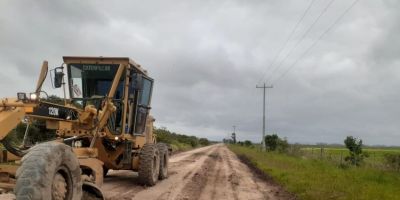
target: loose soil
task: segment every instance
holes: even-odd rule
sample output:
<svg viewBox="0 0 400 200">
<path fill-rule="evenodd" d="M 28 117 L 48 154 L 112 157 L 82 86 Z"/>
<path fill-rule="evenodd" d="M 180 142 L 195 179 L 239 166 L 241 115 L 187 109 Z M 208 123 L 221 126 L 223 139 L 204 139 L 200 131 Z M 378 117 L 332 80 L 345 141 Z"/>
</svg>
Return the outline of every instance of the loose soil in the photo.
<svg viewBox="0 0 400 200">
<path fill-rule="evenodd" d="M 240 200 L 291 200 L 296 198 L 287 192 L 269 177 L 264 175 L 245 158 L 240 159 L 223 144 L 217 144 L 173 155 L 170 159 L 169 172 L 169 176 L 167 179 L 160 181 L 153 187 L 145 187 L 140 185 L 138 180 L 137 173 L 130 171 L 116 171 L 110 170 L 104 181 L 102 189 L 107 200 L 141 200 L 145 199 L 158 200 L 217 200 L 225 199 Z M 2 194 L 0 199 L 13 199 L 13 196 L 7 196 L 7 194 Z"/>
<path fill-rule="evenodd" d="M 239 200 L 244 199 L 265 200 L 263 199 L 274 200 L 282 200 L 294 199 L 293 195 L 288 193 L 271 179 L 261 175 L 259 171 L 254 171 L 255 169 L 243 158 L 240 159 L 225 146 L 226 145 L 218 144 L 173 155 L 170 159 L 169 174 L 168 178 L 159 182 L 154 187 L 146 187 L 140 186 L 137 180 L 137 173 L 129 171 L 110 171 L 102 188 L 108 200 L 130 199 L 181 200 L 194 200 L 225 199 Z"/>
</svg>

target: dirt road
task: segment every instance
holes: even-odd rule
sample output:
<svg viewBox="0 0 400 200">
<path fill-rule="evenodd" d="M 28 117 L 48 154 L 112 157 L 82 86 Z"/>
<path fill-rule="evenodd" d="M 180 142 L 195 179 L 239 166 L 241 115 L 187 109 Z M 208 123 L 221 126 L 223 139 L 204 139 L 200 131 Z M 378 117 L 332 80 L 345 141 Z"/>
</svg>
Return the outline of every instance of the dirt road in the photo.
<svg viewBox="0 0 400 200">
<path fill-rule="evenodd" d="M 217 144 L 174 155 L 170 159 L 169 170 L 170 174 L 169 178 L 160 182 L 156 186 L 150 187 L 145 187 L 138 185 L 137 174 L 129 171 L 110 171 L 102 188 L 108 200 L 131 199 L 146 199 L 169 200 L 169 199 L 188 200 L 201 199 L 199 200 L 218 199 L 231 199 L 235 200 L 242 199 L 289 199 L 288 195 L 277 186 L 260 179 L 225 146 L 221 144 Z"/>
</svg>

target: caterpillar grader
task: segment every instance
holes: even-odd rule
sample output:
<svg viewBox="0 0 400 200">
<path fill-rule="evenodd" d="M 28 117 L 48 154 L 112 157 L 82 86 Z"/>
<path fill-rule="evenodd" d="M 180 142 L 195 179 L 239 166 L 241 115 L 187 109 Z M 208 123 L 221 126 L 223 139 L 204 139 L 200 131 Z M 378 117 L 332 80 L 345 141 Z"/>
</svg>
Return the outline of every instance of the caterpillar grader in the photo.
<svg viewBox="0 0 400 200">
<path fill-rule="evenodd" d="M 104 195 L 100 189 L 108 170 L 132 170 L 138 173 L 138 179 L 143 185 L 152 186 L 159 181 L 168 177 L 168 168 L 169 150 L 166 144 L 156 142 L 156 136 L 153 132 L 153 126 L 154 118 L 149 114 L 153 84 L 153 79 L 149 77 L 147 71 L 128 57 L 70 57 L 63 57 L 64 63 L 59 67 L 49 70 L 47 61 L 43 62 L 39 78 L 35 89 L 32 93 L 18 92 L 15 98 L 6 98 L 0 99 L 0 140 L 5 150 L 1 156 L 0 171 L 0 191 L 13 194 L 17 200 L 37 200 L 46 199 L 59 200 L 104 199 Z M 29 126 L 36 121 L 44 122 L 46 130 L 52 130 L 56 135 L 53 140 L 44 142 L 26 142 L 29 137 Z M 42 90 L 42 86 L 48 74 L 54 88 L 59 88 L 64 94 L 63 103 L 54 103 L 47 101 L 46 92 Z M 26 124 L 26 130 L 22 144 L 15 145 L 7 137 L 21 123 Z M 69 91 L 69 98 L 65 97 Z"/>
</svg>

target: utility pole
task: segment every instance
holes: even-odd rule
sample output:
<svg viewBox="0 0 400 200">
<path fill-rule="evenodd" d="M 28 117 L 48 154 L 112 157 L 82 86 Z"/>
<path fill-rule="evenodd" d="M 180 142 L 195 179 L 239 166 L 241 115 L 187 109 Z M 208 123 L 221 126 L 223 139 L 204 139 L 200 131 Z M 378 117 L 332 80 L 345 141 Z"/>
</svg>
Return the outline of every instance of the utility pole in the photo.
<svg viewBox="0 0 400 200">
<path fill-rule="evenodd" d="M 260 86 L 256 85 L 256 88 L 261 89 L 262 87 L 263 91 L 263 122 L 262 139 L 262 149 L 265 150 L 265 139 L 266 123 L 266 115 L 265 117 L 266 109 L 266 89 L 270 89 L 273 88 L 273 85 L 271 85 L 267 86 L 265 82 L 262 86 Z"/>
<path fill-rule="evenodd" d="M 236 131 L 235 133 L 236 129 L 236 125 L 231 126 L 233 127 L 233 131 L 232 136 L 233 142 L 235 145 L 236 141 Z"/>
</svg>

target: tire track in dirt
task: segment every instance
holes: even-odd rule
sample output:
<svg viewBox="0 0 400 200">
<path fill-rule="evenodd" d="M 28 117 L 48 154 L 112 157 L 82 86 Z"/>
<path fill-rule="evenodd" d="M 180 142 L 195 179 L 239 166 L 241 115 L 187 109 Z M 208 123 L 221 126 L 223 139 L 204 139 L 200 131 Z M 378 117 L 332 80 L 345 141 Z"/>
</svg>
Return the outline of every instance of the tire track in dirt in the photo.
<svg viewBox="0 0 400 200">
<path fill-rule="evenodd" d="M 160 181 L 154 187 L 143 187 L 138 182 L 137 173 L 130 171 L 110 171 L 108 177 L 106 177 L 102 189 L 107 200 L 130 200 L 134 199 L 141 200 L 147 199 L 168 200 L 218 200 L 222 199 L 235 200 L 292 200 L 297 198 L 295 196 L 287 192 L 270 178 L 264 175 L 261 171 L 256 169 L 244 158 L 240 159 L 223 144 L 218 144 L 178 154 L 171 156 L 169 168 L 170 175 L 167 179 Z"/>
<path fill-rule="evenodd" d="M 235 170 L 235 169 L 232 164 L 231 159 L 228 154 L 226 149 L 223 150 L 224 163 L 225 161 L 228 167 L 229 174 L 228 178 L 228 182 L 230 183 L 231 188 L 233 192 L 234 198 L 236 200 L 238 200 L 237 188 L 239 184 L 239 180 L 240 178 L 237 174 Z"/>
<path fill-rule="evenodd" d="M 114 171 L 110 170 L 109 175 L 104 179 L 105 183 L 102 188 L 103 191 L 107 191 L 105 192 L 106 198 L 108 200 L 126 200 L 131 199 L 132 194 L 134 194 L 145 189 L 145 187 L 140 185 L 139 181 L 138 183 L 137 173 L 136 173 L 132 171 L 124 170 Z"/>
<path fill-rule="evenodd" d="M 209 178 L 212 172 L 214 172 L 215 166 L 217 162 L 215 161 L 219 158 L 219 154 L 215 151 L 209 155 L 202 165 L 199 170 L 195 172 L 191 178 L 191 179 L 183 188 L 181 192 L 176 199 L 181 200 L 197 200 L 205 187 L 206 187 Z"/>
<path fill-rule="evenodd" d="M 222 182 L 221 181 L 221 177 L 222 177 L 226 175 L 221 171 L 221 161 L 222 159 L 220 155 L 218 158 L 217 166 L 216 164 L 217 171 L 216 169 L 215 173 L 211 176 L 215 178 L 214 179 L 212 182 L 212 184 L 208 185 L 212 188 L 218 188 L 218 183 Z M 211 193 L 211 199 L 215 199 L 217 194 L 217 190 L 213 189 Z M 221 176 L 221 173 L 223 173 L 223 175 Z"/>
<path fill-rule="evenodd" d="M 294 199 L 287 195 L 281 195 L 286 193 L 283 189 L 272 181 L 263 179 L 245 164 L 232 152 L 224 144 L 219 144 L 174 155 L 170 159 L 169 171 L 170 175 L 168 178 L 157 183 L 157 185 L 152 187 L 146 187 L 140 186 L 137 182 L 137 173 L 117 171 L 110 173 L 110 177 L 107 178 L 103 188 L 105 191 L 107 199 L 136 199 L 141 200 L 146 199 L 169 200 L 213 200 L 226 199 L 239 200 L 243 199 L 258 200 L 270 199 L 271 200 L 283 200 Z"/>
<path fill-rule="evenodd" d="M 229 167 L 225 161 L 225 156 L 223 153 L 224 146 L 220 146 L 216 151 L 218 156 L 217 161 L 216 159 L 217 163 L 215 169 L 208 178 L 207 187 L 206 185 L 205 189 L 199 197 L 198 199 L 234 199 L 234 200 L 238 199 L 235 190 L 233 190 L 230 183 L 228 182 L 229 178 Z"/>
<path fill-rule="evenodd" d="M 265 185 L 259 185 L 258 182 L 259 181 L 256 176 L 254 176 L 252 172 L 248 167 L 238 160 L 237 156 L 228 149 L 224 149 L 224 155 L 227 157 L 226 161 L 228 165 L 231 170 L 230 177 L 230 181 L 232 188 L 236 191 L 240 190 L 242 193 L 236 197 L 239 199 L 241 199 L 248 195 L 249 195 L 254 199 L 281 199 L 270 194 L 269 190 L 271 187 L 270 185 L 266 185 L 266 183 L 261 183 Z M 248 194 L 246 191 L 252 191 L 252 194 Z M 241 171 L 238 174 L 237 171 Z"/>
<path fill-rule="evenodd" d="M 181 168 L 185 166 L 190 167 L 201 157 L 206 154 L 211 150 L 211 146 L 196 149 L 191 151 L 185 152 L 171 156 L 170 160 L 169 171 L 169 178 L 165 180 L 159 182 L 156 186 L 152 187 L 147 187 L 141 186 L 139 182 L 138 183 L 137 173 L 132 171 L 126 170 L 122 170 L 116 171 L 110 170 L 109 175 L 105 178 L 105 182 L 102 188 L 103 191 L 105 191 L 105 195 L 107 200 L 132 199 L 137 194 L 141 192 L 141 191 L 145 191 L 158 186 L 160 184 L 164 184 L 163 182 L 167 181 L 178 175 L 178 176 L 182 174 Z M 164 195 L 171 193 L 171 191 L 166 191 L 168 192 L 163 192 Z M 189 170 L 186 176 L 190 175 Z"/>
<path fill-rule="evenodd" d="M 183 157 L 179 157 L 178 159 L 170 159 L 170 170 L 173 174 L 167 179 L 160 182 L 154 187 L 149 188 L 135 195 L 133 199 L 157 199 L 162 200 L 173 199 L 177 199 L 181 192 L 185 186 L 192 178 L 195 174 L 201 167 L 210 154 L 215 150 L 215 146 L 211 146 L 207 148 L 204 148 L 200 151 L 195 151 L 190 154 Z"/>
</svg>

